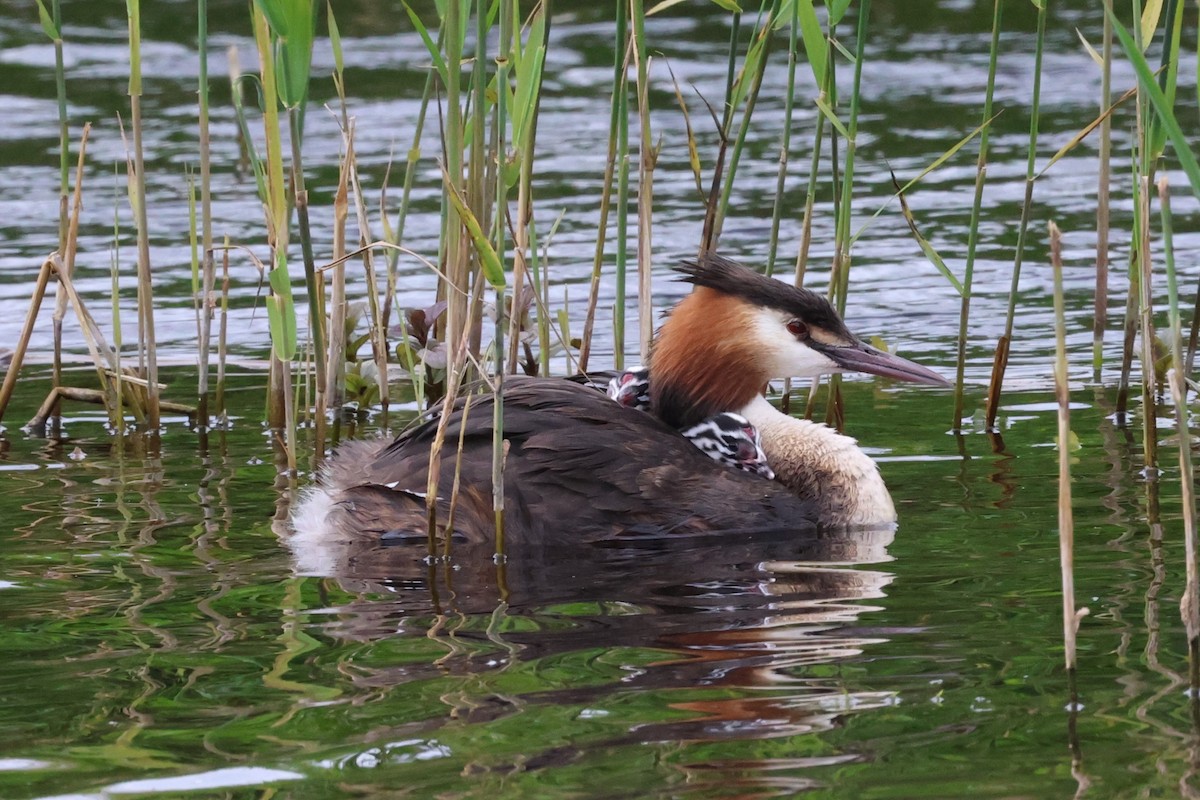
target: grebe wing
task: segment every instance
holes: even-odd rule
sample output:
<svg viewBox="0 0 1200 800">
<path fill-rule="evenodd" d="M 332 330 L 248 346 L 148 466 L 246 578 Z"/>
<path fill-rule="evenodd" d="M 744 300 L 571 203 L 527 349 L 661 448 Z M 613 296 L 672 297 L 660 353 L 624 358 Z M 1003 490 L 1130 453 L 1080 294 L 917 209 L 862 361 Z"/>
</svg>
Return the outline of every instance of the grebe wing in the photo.
<svg viewBox="0 0 1200 800">
<path fill-rule="evenodd" d="M 776 483 L 722 466 L 701 453 L 685 438 L 649 414 L 622 407 L 593 389 L 563 380 L 511 377 L 505 380 L 504 435 L 509 444 L 505 474 L 506 530 L 540 541 L 589 540 L 630 533 L 683 533 L 755 526 L 810 527 L 814 507 Z M 351 512 L 364 533 L 412 527 L 424 531 L 424 507 L 430 448 L 438 427 L 435 420 L 404 434 L 381 449 L 359 454 L 368 457 L 355 468 L 341 467 L 333 479 L 354 508 Z M 457 465 L 460 480 L 459 501 L 454 513 L 454 529 L 473 541 L 492 536 L 491 455 L 493 401 L 491 395 L 477 395 L 457 402 L 447 423 L 438 485 L 439 507 L 449 499 Z M 456 452 L 461 434 L 464 447 L 460 458 Z M 446 522 L 446 510 L 440 511 L 439 522 Z"/>
</svg>

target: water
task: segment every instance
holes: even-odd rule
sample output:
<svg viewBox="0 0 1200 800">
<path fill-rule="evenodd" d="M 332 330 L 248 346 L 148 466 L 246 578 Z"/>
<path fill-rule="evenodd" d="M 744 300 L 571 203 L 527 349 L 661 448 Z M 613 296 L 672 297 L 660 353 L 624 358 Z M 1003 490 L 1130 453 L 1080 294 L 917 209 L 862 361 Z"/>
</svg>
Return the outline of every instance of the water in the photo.
<svg viewBox="0 0 1200 800">
<path fill-rule="evenodd" d="M 1118 797 L 1195 794 L 1198 741 L 1186 694 L 1186 648 L 1177 610 L 1184 577 L 1173 445 L 1157 483 L 1141 477 L 1140 431 L 1114 425 L 1111 370 L 1096 387 L 1089 368 L 1096 173 L 1091 140 L 1038 181 L 1000 443 L 981 433 L 951 437 L 948 393 L 861 380 L 847 384 L 848 429 L 878 457 L 901 514 L 895 536 L 707 538 L 564 551 L 516 549 L 502 570 L 487 555 L 460 548 L 450 563 L 424 563 L 421 548 L 393 547 L 385 559 L 327 576 L 304 575 L 280 541 L 289 501 L 261 426 L 261 375 L 249 368 L 235 379 L 233 428 L 202 439 L 172 418 L 158 452 L 109 436 L 97 411 L 69 405 L 64 437 L 44 440 L 17 429 L 45 395 L 49 324 L 42 324 L 0 447 L 0 643 L 0 796 L 9 797 L 786 797 Z M 889 167 L 905 182 L 980 123 L 989 4 L 874 2 L 856 175 L 857 241 L 848 316 L 852 327 L 950 374 L 959 302 L 921 254 L 893 205 L 871 220 L 890 193 Z M 557 13 L 539 139 L 537 213 L 544 226 L 564 214 L 551 248 L 555 299 L 581 319 L 597 212 L 612 55 L 602 8 Z M 0 232 L 0 345 L 16 339 L 36 269 L 58 236 L 53 54 L 26 5 L 0 0 Z M 145 9 L 147 162 L 160 335 L 175 399 L 188 398 L 193 343 L 184 169 L 194 163 L 192 5 L 165 2 Z M 133 261 L 132 229 L 113 166 L 124 158 L 115 118 L 125 91 L 124 17 L 118 4 L 64 2 L 72 131 L 93 120 L 77 281 L 106 332 L 114 208 L 126 275 Z M 655 130 L 664 136 L 655 189 L 656 306 L 681 295 L 666 267 L 696 247 L 700 217 L 665 60 L 681 81 L 710 165 L 715 148 L 691 85 L 711 101 L 720 98 L 728 28 L 721 14 L 701 4 L 653 21 Z M 1003 318 L 1024 183 L 1034 19 L 1032 3 L 1009 4 L 971 324 L 967 414 L 976 413 Z M 374 203 L 390 157 L 407 152 L 423 74 L 422 45 L 396 7 L 367 1 L 338 4 L 362 176 Z M 1073 712 L 1062 663 L 1046 220 L 1064 228 L 1074 409 L 1077 598 L 1091 613 L 1081 622 L 1077 711 Z M 1099 16 L 1087 2 L 1054 3 L 1048 34 L 1040 164 L 1095 116 L 1100 76 L 1074 33 L 1099 43 Z M 722 247 L 751 264 L 765 260 L 786 74 L 777 64 L 765 82 Z M 975 166 L 970 146 L 908 195 L 924 233 L 961 274 Z M 228 89 L 214 81 L 215 231 L 266 255 L 252 185 L 238 175 Z M 332 117 L 314 106 L 305 147 L 318 241 L 327 242 L 338 141 Z M 231 339 L 240 363 L 261 360 L 268 337 L 256 272 L 235 255 Z M 419 174 L 408 245 L 425 253 L 436 248 L 436 175 L 430 161 Z M 1198 254 L 1195 202 L 1173 171 L 1177 259 L 1191 287 Z M 213 75 L 228 44 L 250 59 L 243 2 L 213 2 Z M 1120 314 L 1131 200 L 1117 168 L 1111 312 Z M 815 110 L 798 102 L 789 207 L 801 208 Z M 811 286 L 824 286 L 833 230 L 827 175 L 815 227 Z M 431 277 L 410 264 L 400 279 L 406 304 L 431 301 Z M 1182 119 L 1194 118 L 1194 60 L 1181 68 Z M 600 360 L 609 358 L 612 285 L 603 285 Z M 794 259 L 799 213 L 784 219 L 781 264 Z M 1127 152 L 1130 109 L 1118 110 L 1114 152 Z M 313 98 L 326 103 L 333 87 L 318 79 Z M 1129 69 L 1116 69 L 1116 91 L 1131 84 Z M 68 325 L 72 353 L 87 353 Z M 332 61 L 322 44 L 318 72 Z"/>
</svg>

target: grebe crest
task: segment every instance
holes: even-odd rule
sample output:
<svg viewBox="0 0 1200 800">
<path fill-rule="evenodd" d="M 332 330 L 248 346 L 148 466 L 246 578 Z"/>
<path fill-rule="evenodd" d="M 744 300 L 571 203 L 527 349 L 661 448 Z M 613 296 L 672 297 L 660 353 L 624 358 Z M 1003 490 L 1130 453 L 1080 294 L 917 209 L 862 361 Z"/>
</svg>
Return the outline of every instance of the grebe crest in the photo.
<svg viewBox="0 0 1200 800">
<path fill-rule="evenodd" d="M 684 429 L 720 412 L 741 409 L 761 394 L 770 379 L 782 376 L 801 378 L 846 371 L 859 371 L 921 383 L 945 385 L 945 380 L 931 370 L 876 350 L 851 333 L 825 296 L 779 281 L 710 252 L 679 267 L 683 280 L 697 287 L 677 305 L 664 322 L 650 361 L 654 379 L 650 388 L 653 413 L 673 428 Z"/>
</svg>

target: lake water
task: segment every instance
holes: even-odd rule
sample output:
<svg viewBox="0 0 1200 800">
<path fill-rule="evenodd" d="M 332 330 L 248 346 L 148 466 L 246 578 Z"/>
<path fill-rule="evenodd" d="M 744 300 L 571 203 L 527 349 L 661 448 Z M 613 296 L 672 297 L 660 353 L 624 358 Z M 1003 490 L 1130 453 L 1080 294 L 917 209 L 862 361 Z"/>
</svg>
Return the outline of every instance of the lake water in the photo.
<svg viewBox="0 0 1200 800">
<path fill-rule="evenodd" d="M 574 550 L 516 549 L 504 569 L 464 547 L 450 563 L 428 564 L 410 547 L 333 575 L 303 575 L 280 540 L 291 498 L 261 422 L 267 328 L 256 272 L 234 256 L 230 334 L 236 363 L 230 428 L 203 437 L 169 417 L 160 448 L 110 435 L 96 409 L 67 406 L 62 438 L 40 438 L 20 429 L 49 390 L 47 313 L 0 442 L 0 797 L 210 797 L 993 798 L 1193 796 L 1200 792 L 1200 737 L 1187 692 L 1186 640 L 1177 609 L 1185 578 L 1175 442 L 1164 432 L 1163 476 L 1143 477 L 1139 430 L 1113 421 L 1118 332 L 1108 331 L 1104 380 L 1094 383 L 1090 365 L 1097 147 L 1091 138 L 1038 181 L 999 441 L 972 419 L 953 437 L 951 392 L 855 378 L 846 382 L 847 429 L 877 457 L 899 507 L 900 527 L 888 535 L 686 539 Z M 851 328 L 952 376 L 959 298 L 914 244 L 893 202 L 889 170 L 906 182 L 981 122 L 991 8 L 985 1 L 874 2 L 864 71 L 855 197 L 857 239 L 847 315 Z M 550 249 L 552 298 L 582 320 L 606 146 L 612 43 L 607 8 L 557 3 L 538 138 L 536 209 L 542 231 L 563 215 Z M 147 169 L 159 332 L 173 398 L 188 403 L 195 387 L 185 170 L 195 166 L 193 3 L 159 2 L 143 8 Z M 0 1 L 0 348 L 16 341 L 37 267 L 57 241 L 57 130 L 52 51 L 27 3 Z M 127 107 L 125 21 L 120 4 L 63 0 L 72 133 L 92 121 L 77 280 L 107 336 L 114 213 L 128 296 L 134 253 L 116 115 Z M 977 415 L 1003 319 L 1023 198 L 1036 15 L 1032 3 L 1008 2 L 968 349 L 966 414 Z M 654 130 L 664 138 L 655 187 L 656 307 L 682 295 L 668 267 L 696 250 L 701 217 L 666 61 L 684 88 L 717 103 L 723 90 L 729 18 L 710 4 L 692 2 L 652 20 Z M 408 152 L 428 56 L 397 3 L 345 0 L 337 3 L 362 180 L 375 204 L 390 161 Z M 1062 656 L 1047 220 L 1063 228 L 1073 400 L 1077 599 L 1090 609 L 1079 634 L 1078 707 L 1072 707 Z M 245 2 L 211 1 L 215 233 L 266 254 L 254 184 L 241 176 L 223 55 L 231 44 L 251 66 Z M 1039 165 L 1097 115 L 1100 75 L 1075 33 L 1099 45 L 1101 18 L 1093 2 L 1052 2 L 1045 55 Z M 721 250 L 752 265 L 766 260 L 787 70 L 777 50 L 766 77 Z M 970 145 L 908 194 L 922 231 L 962 274 L 976 159 Z M 339 145 L 328 78 L 315 81 L 304 148 L 319 250 L 327 252 Z M 802 65 L 780 263 L 794 261 L 816 113 L 810 72 Z M 1126 164 L 1133 108 L 1115 113 L 1111 317 L 1120 319 L 1132 205 Z M 428 137 L 406 240 L 429 255 L 437 248 L 436 140 Z M 1196 202 L 1173 170 L 1176 256 L 1190 304 L 1200 255 Z M 827 174 L 816 214 L 809 286 L 825 288 L 834 229 Z M 1182 120 L 1195 121 L 1195 10 L 1190 6 L 1180 89 Z M 400 276 L 403 304 L 432 302 L 433 277 L 411 262 Z M 611 360 L 613 284 L 603 284 L 596 363 Z M 708 167 L 716 149 L 699 100 L 687 95 Z M 70 353 L 87 356 L 75 326 L 67 324 Z M 316 72 L 327 75 L 333 56 L 320 41 Z M 1132 85 L 1124 64 L 1113 71 L 1116 94 Z M 78 370 L 71 382 L 91 386 L 91 369 Z"/>
</svg>

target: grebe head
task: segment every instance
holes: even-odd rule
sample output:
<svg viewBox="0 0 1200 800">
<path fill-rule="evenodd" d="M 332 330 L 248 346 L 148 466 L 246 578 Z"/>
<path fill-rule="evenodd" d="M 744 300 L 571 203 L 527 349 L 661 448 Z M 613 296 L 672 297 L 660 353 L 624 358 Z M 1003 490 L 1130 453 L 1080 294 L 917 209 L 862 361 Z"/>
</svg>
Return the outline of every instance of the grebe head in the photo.
<svg viewBox="0 0 1200 800">
<path fill-rule="evenodd" d="M 849 331 L 825 296 L 767 277 L 733 261 L 711 253 L 678 267 L 684 280 L 698 287 L 675 307 L 663 325 L 653 351 L 654 383 L 650 386 L 653 411 L 668 424 L 682 429 L 725 410 L 744 408 L 775 377 L 813 377 L 833 372 L 858 371 L 919 383 L 946 385 L 947 381 L 928 368 L 869 346 Z"/>
<path fill-rule="evenodd" d="M 650 386 L 650 372 L 647 367 L 639 366 L 634 366 L 610 379 L 607 388 L 608 396 L 622 406 L 642 411 L 651 411 Z"/>
<path fill-rule="evenodd" d="M 681 432 L 700 450 L 718 462 L 737 469 L 759 475 L 769 480 L 774 479 L 775 473 L 768 464 L 759 432 L 744 416 L 731 412 L 722 412 L 711 417 Z"/>
</svg>

